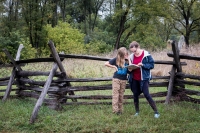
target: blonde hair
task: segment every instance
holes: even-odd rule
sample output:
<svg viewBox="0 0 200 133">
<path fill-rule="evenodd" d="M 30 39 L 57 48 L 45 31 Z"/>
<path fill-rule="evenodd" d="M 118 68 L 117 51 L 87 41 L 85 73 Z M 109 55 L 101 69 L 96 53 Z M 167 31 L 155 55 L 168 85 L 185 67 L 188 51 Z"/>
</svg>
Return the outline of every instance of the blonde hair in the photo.
<svg viewBox="0 0 200 133">
<path fill-rule="evenodd" d="M 128 52 L 126 48 L 124 47 L 120 47 L 122 48 L 119 48 L 117 52 L 116 63 L 119 67 L 123 68 L 125 63 L 125 57 L 124 59 L 125 55 L 128 55 Z"/>
</svg>

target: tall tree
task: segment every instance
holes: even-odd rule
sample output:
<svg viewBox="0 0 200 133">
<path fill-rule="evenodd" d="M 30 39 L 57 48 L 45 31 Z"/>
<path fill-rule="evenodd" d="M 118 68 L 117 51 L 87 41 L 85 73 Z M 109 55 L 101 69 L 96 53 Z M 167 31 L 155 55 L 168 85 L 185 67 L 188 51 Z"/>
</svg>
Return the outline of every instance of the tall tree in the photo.
<svg viewBox="0 0 200 133">
<path fill-rule="evenodd" d="M 166 2 L 164 2 L 161 0 L 153 0 L 149 1 L 139 0 L 118 0 L 115 6 L 114 5 L 115 9 L 114 14 L 115 19 L 113 19 L 117 26 L 117 36 L 115 44 L 115 49 L 120 48 L 118 47 L 123 46 L 131 35 L 141 33 L 140 36 L 140 38 L 145 38 L 147 31 L 148 28 L 146 27 L 151 27 L 150 29 L 154 28 L 154 24 L 152 20 L 156 18 L 157 17 L 165 16 L 164 9 L 166 6 Z M 139 27 L 140 27 L 140 29 L 136 28 Z"/>
<path fill-rule="evenodd" d="M 60 0 L 60 3 L 59 3 L 61 11 L 62 19 L 63 22 L 66 22 L 66 5 L 67 1 L 66 3 L 67 0 Z"/>
<path fill-rule="evenodd" d="M 93 23 L 91 29 L 93 32 L 95 25 L 96 21 L 98 14 L 98 13 L 102 6 L 105 0 L 95 0 L 94 3 L 94 18 Z M 104 10 L 103 8 L 102 10 Z"/>
<path fill-rule="evenodd" d="M 52 17 L 52 27 L 55 27 L 57 25 L 58 21 L 58 13 L 57 9 L 58 5 L 58 0 L 53 0 L 51 1 L 52 5 L 52 10 L 53 8 L 52 12 L 53 10 Z"/>
<path fill-rule="evenodd" d="M 115 9 L 114 17 L 114 21 L 117 25 L 118 26 L 116 30 L 117 30 L 117 35 L 115 44 L 114 49 L 115 50 L 119 48 L 120 46 L 120 40 L 122 35 L 127 28 L 128 27 L 131 25 L 125 26 L 125 25 L 127 21 L 128 16 L 130 11 L 130 9 L 132 5 L 132 0 L 128 0 L 124 2 L 123 0 L 114 1 L 117 2 L 114 4 L 117 4 L 113 7 L 115 7 L 114 11 Z"/>
<path fill-rule="evenodd" d="M 170 0 L 171 4 L 171 11 L 174 11 L 171 14 L 171 16 L 174 22 L 174 27 L 180 34 L 184 35 L 186 44 L 186 47 L 189 47 L 189 41 L 191 33 L 198 30 L 199 28 L 200 18 L 199 14 L 200 10 L 200 1 L 198 0 Z"/>
<path fill-rule="evenodd" d="M 37 0 L 33 0 L 35 1 L 29 0 L 21 0 L 22 7 L 22 11 L 23 17 L 24 18 L 27 25 L 27 29 L 26 31 L 29 36 L 30 42 L 33 48 L 38 48 L 44 45 L 44 38 L 45 34 L 43 32 L 43 26 L 46 24 L 47 20 L 46 16 L 47 12 L 47 1 L 49 0 L 41 0 L 43 1 Z"/>
<path fill-rule="evenodd" d="M 19 15 L 19 9 L 20 11 L 19 4 L 19 0 L 4 0 L 6 1 L 2 1 L 2 9 L 5 9 L 3 10 L 2 11 L 2 18 L 1 18 L 3 23 L 2 24 L 5 30 L 7 27 L 7 30 L 3 33 L 7 33 L 4 35 L 9 36 L 9 32 L 13 32 L 12 31 L 14 27 L 16 31 L 17 27 L 18 29 L 19 23 L 18 19 Z"/>
</svg>

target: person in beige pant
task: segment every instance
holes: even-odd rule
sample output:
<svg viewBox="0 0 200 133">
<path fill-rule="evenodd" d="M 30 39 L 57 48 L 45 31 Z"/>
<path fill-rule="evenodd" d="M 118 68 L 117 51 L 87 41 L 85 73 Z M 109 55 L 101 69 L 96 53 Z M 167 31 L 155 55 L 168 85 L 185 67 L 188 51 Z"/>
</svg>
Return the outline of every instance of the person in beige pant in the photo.
<svg viewBox="0 0 200 133">
<path fill-rule="evenodd" d="M 128 52 L 126 48 L 124 47 L 120 47 L 117 52 L 117 56 L 116 57 L 111 59 L 105 63 L 105 66 L 116 69 L 113 75 L 112 86 L 112 107 L 113 113 L 120 114 L 122 114 L 123 108 L 123 99 L 125 88 L 126 88 L 127 76 L 128 69 L 125 66 L 129 64 L 124 60 L 128 59 Z"/>
<path fill-rule="evenodd" d="M 112 81 L 112 108 L 114 109 L 112 109 L 115 114 L 115 112 L 122 113 L 123 111 L 123 99 L 126 85 L 127 81 L 128 80 L 120 80 L 116 78 L 113 78 Z"/>
</svg>

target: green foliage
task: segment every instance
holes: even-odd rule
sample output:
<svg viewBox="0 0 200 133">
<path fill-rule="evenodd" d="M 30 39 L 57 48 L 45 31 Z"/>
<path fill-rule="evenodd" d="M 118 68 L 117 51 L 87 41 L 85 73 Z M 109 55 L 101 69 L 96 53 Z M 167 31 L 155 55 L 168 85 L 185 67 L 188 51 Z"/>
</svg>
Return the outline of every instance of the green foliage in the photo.
<svg viewBox="0 0 200 133">
<path fill-rule="evenodd" d="M 26 59 L 35 58 L 36 57 L 37 49 L 32 47 L 32 46 L 33 45 L 29 44 L 27 37 L 25 40 L 24 38 L 21 42 L 22 45 L 23 43 L 24 48 L 22 49 L 20 59 Z"/>
<path fill-rule="evenodd" d="M 16 32 L 12 32 L 8 33 L 11 35 L 4 37 L 5 36 L 0 36 L 0 47 L 1 51 L 3 49 L 7 49 L 10 54 L 11 54 L 13 58 L 15 58 L 17 51 L 19 45 L 21 41 L 24 36 L 18 31 L 14 31 Z M 0 52 L 0 60 L 5 63 L 6 62 L 8 62 L 9 61 L 5 55 L 5 53 L 4 52 Z"/>
<path fill-rule="evenodd" d="M 95 54 L 94 55 L 98 53 L 107 53 L 111 51 L 112 50 L 112 46 L 107 44 L 103 41 L 96 40 L 92 40 L 89 44 L 86 44 L 86 47 L 87 53 L 91 54 Z"/>
<path fill-rule="evenodd" d="M 46 29 L 48 33 L 47 38 L 47 40 L 51 40 L 55 43 L 54 44 L 56 47 L 57 52 L 65 52 L 65 54 L 81 54 L 85 53 L 84 42 L 84 34 L 82 34 L 79 30 L 75 29 L 74 29 L 67 23 L 59 22 L 57 26 L 53 28 L 49 25 L 46 26 Z"/>
<path fill-rule="evenodd" d="M 113 45 L 115 41 L 115 37 L 114 36 L 111 32 L 103 31 L 101 29 L 95 28 L 94 30 L 89 37 L 88 45 L 87 43 L 86 46 L 87 52 L 92 53 L 90 54 L 101 53 L 106 53 L 110 52 L 113 48 Z"/>
<path fill-rule="evenodd" d="M 111 45 L 109 45 L 105 42 L 103 41 L 107 36 L 99 32 L 94 31 L 92 36 L 86 36 L 83 34 L 78 30 L 74 28 L 68 23 L 59 22 L 59 24 L 55 27 L 53 28 L 49 25 L 46 26 L 46 29 L 48 33 L 48 39 L 46 40 L 51 40 L 53 41 L 57 51 L 59 52 L 63 52 L 62 51 L 66 54 L 95 54 L 109 52 L 112 50 Z M 47 54 L 49 49 L 46 46 L 46 49 L 43 49 L 42 52 L 46 54 L 45 55 Z"/>
<path fill-rule="evenodd" d="M 165 46 L 166 43 L 163 43 L 161 39 L 159 37 L 158 39 L 156 35 L 148 35 L 140 42 L 143 48 L 153 51 L 160 50 L 166 47 L 166 44 Z"/>
<path fill-rule="evenodd" d="M 54 22 L 50 17 L 52 12 L 51 11 L 52 5 L 51 7 L 51 2 L 45 2 L 41 3 L 41 1 L 34 1 L 34 2 L 31 0 L 27 0 L 25 1 L 21 1 L 20 3 L 23 8 L 22 12 L 23 16 L 22 17 L 25 23 L 25 26 L 23 26 L 23 29 L 27 37 L 29 37 L 29 41 L 32 46 L 33 47 L 38 49 L 39 48 L 43 46 L 45 42 L 46 35 L 44 29 L 43 31 L 44 24 L 45 26 L 50 18 L 53 24 Z M 39 52 L 38 54 L 40 54 Z"/>
<path fill-rule="evenodd" d="M 117 39 L 119 39 L 120 46 L 127 46 L 134 39 L 144 43 L 144 47 L 151 47 L 154 51 L 157 47 L 159 49 L 163 47 L 163 42 L 171 38 L 176 38 L 182 34 L 178 32 L 181 32 L 185 35 L 190 35 L 190 42 L 195 43 L 199 43 L 199 21 L 200 1 L 185 1 L 181 2 L 177 1 L 151 0 L 152 1 L 130 0 L 122 0 L 118 1 L 104 0 L 63 0 L 55 2 L 49 1 L 41 3 L 41 1 L 24 0 L 18 3 L 14 1 L 7 2 L 2 0 L 0 3 L 0 48 L 7 48 L 12 55 L 15 56 L 18 46 L 23 38 L 22 34 L 30 39 L 26 41 L 29 48 L 28 53 L 31 49 L 29 44 L 37 50 L 37 57 L 44 56 L 49 56 L 50 52 L 46 42 L 50 39 L 54 42 L 58 51 L 59 52 L 63 51 L 68 54 L 72 53 L 75 54 L 86 54 L 98 52 L 103 53 L 115 45 Z M 0 60 L 4 62 L 7 61 L 3 52 L 0 52 Z M 69 23 L 64 26 L 58 21 L 61 20 Z M 60 12 L 55 13 L 55 7 L 60 7 Z M 183 17 L 180 11 L 184 11 L 187 17 Z M 35 53 L 35 49 L 33 54 L 29 53 L 27 57 L 32 57 Z M 189 18 L 188 22 L 188 26 L 184 26 L 187 22 L 184 18 Z M 55 25 L 59 22 L 57 27 L 53 28 L 49 25 Z M 46 37 L 46 29 L 49 29 L 48 37 Z M 157 31 L 149 28 L 150 27 L 158 30 Z M 103 13 L 103 17 L 101 18 L 101 13 Z M 80 30 L 74 30 L 75 27 Z M 143 28 L 139 27 L 143 24 Z M 184 30 L 189 27 L 189 30 Z M 175 30 L 174 26 L 177 26 Z M 88 45 L 84 45 L 85 42 Z"/>
<path fill-rule="evenodd" d="M 2 78 L 9 77 L 11 75 L 12 69 L 11 67 L 7 68 L 1 68 L 0 71 L 0 77 Z"/>
<path fill-rule="evenodd" d="M 139 32 L 137 32 L 133 35 L 130 38 L 137 41 L 141 44 L 141 47 L 146 49 L 154 51 L 157 50 L 165 48 L 166 46 L 162 39 L 160 38 L 158 38 L 158 34 L 155 28 L 150 26 L 151 25 L 145 25 L 141 24 L 137 26 L 137 31 Z M 131 39 L 130 42 L 132 41 Z"/>
<path fill-rule="evenodd" d="M 8 61 L 6 56 L 4 52 L 2 51 L 0 51 L 0 63 L 3 64 L 1 63 L 6 63 Z"/>
<path fill-rule="evenodd" d="M 28 38 L 27 38 L 22 34 L 18 31 L 15 31 L 10 33 L 10 37 L 0 37 L 0 43 L 1 41 L 0 47 L 1 51 L 3 49 L 7 49 L 13 58 L 15 59 L 18 49 L 19 45 L 22 44 L 23 44 L 24 48 L 21 51 L 20 59 L 26 59 L 35 58 L 37 51 L 34 47 L 33 49 L 30 43 L 29 45 L 29 41 Z M 5 63 L 10 61 L 7 57 L 4 52 L 0 52 L 0 60 Z"/>
</svg>

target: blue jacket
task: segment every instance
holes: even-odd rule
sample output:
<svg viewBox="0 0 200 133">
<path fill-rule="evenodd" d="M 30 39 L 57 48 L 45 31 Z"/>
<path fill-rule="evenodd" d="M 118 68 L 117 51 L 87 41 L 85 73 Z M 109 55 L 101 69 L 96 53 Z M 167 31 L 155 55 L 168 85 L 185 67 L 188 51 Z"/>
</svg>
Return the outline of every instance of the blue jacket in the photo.
<svg viewBox="0 0 200 133">
<path fill-rule="evenodd" d="M 141 79 L 142 81 L 146 80 L 150 80 L 152 79 L 151 70 L 152 69 L 154 68 L 154 60 L 148 51 L 144 50 L 144 56 L 142 60 L 142 62 L 143 66 L 140 67 L 141 73 Z M 131 83 L 133 78 L 132 75 L 133 77 L 133 70 L 130 75 L 129 73 L 129 77 L 128 79 L 129 83 Z M 133 62 L 134 54 L 132 53 L 129 57 L 131 62 Z M 141 87 L 143 86 L 141 81 Z"/>
</svg>

